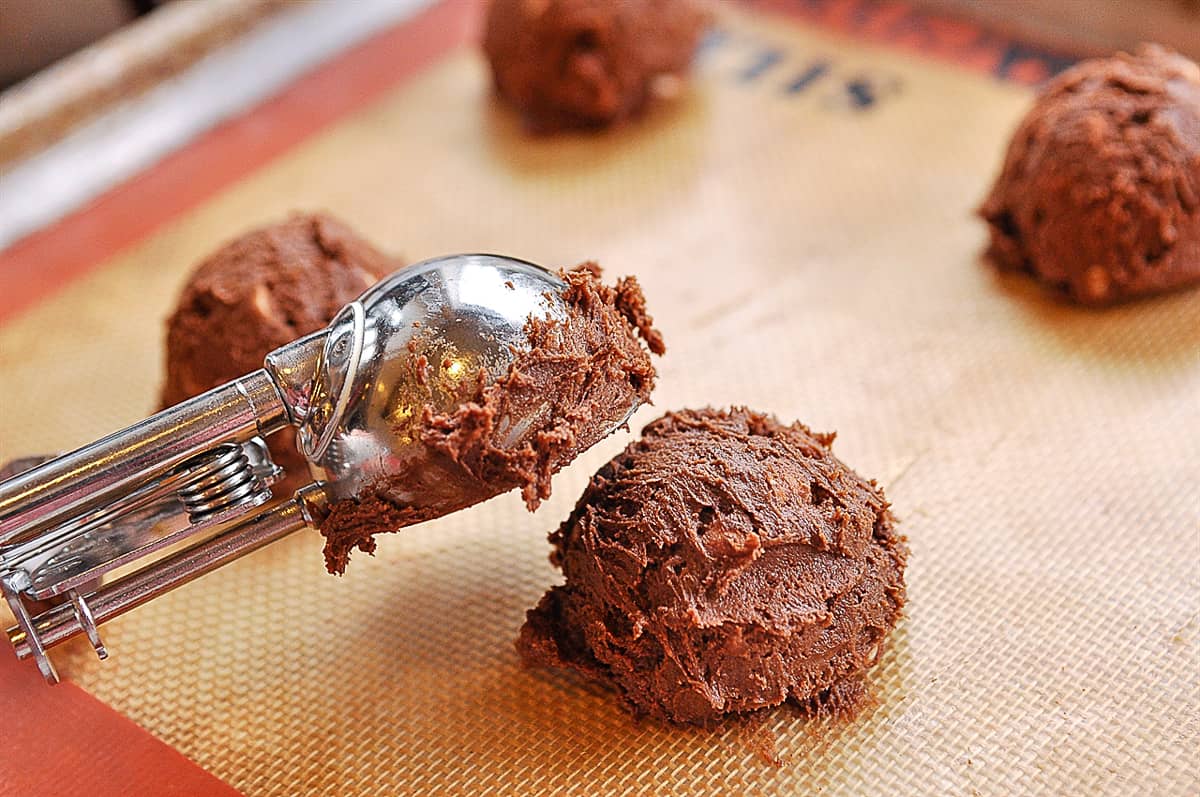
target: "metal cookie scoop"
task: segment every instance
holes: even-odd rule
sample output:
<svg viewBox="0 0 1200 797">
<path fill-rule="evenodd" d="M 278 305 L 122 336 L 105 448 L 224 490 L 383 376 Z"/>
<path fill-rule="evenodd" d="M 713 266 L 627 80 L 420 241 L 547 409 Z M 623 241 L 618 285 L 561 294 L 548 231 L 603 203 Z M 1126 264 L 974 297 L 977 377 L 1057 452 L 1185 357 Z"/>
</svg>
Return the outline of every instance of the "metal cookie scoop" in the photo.
<svg viewBox="0 0 1200 797">
<path fill-rule="evenodd" d="M 343 309 L 327 328 L 271 352 L 262 368 L 82 448 L 44 462 L 24 461 L 11 465 L 0 481 L 0 586 L 18 621 L 7 633 L 20 658 L 33 657 L 48 681 L 58 681 L 46 649 L 79 634 L 86 634 L 102 659 L 106 655 L 97 627 L 105 621 L 302 527 L 314 525 L 314 516 L 327 502 L 348 498 L 388 474 L 422 443 L 398 432 L 396 419 L 431 404 L 435 412 L 453 411 L 463 399 L 452 389 L 424 384 L 417 391 L 409 362 L 418 339 L 424 355 L 450 369 L 495 380 L 504 377 L 518 353 L 530 347 L 525 328 L 530 316 L 565 319 L 564 282 L 549 270 L 523 261 L 491 255 L 459 255 L 426 261 L 395 272 Z M 298 441 L 316 480 L 279 505 L 261 509 L 272 497 L 270 486 L 279 473 L 262 438 L 291 424 L 299 428 Z M 511 443 L 535 425 L 533 418 L 505 418 Z M 34 617 L 30 601 L 59 600 L 57 604 Z M 614 429 L 636 409 L 636 400 L 611 420 Z"/>
</svg>

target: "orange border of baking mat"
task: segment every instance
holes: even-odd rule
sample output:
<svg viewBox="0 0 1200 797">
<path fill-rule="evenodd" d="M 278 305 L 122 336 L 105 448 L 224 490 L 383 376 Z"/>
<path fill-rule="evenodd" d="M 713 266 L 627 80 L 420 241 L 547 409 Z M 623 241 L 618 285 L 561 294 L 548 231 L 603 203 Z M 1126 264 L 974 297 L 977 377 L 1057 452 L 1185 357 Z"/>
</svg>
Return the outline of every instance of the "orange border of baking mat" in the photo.
<svg viewBox="0 0 1200 797">
<path fill-rule="evenodd" d="M 74 684 L 66 683 L 51 687 L 45 684 L 38 670 L 26 662 L 19 662 L 10 650 L 0 650 L 0 740 L 0 797 L 28 797 L 87 794 L 91 797 L 121 797 L 127 795 L 155 795 L 159 797 L 238 797 L 238 792 Z"/>
<path fill-rule="evenodd" d="M 219 125 L 141 173 L 101 195 L 91 203 L 0 251 L 0 323 L 65 285 L 175 217 L 277 157 L 329 125 L 369 103 L 458 44 L 469 41 L 475 19 L 471 0 L 445 0 L 329 60 L 250 111 Z"/>
<path fill-rule="evenodd" d="M 334 122 L 369 103 L 452 48 L 474 39 L 479 20 L 474 0 L 444 0 L 316 68 L 267 101 L 201 135 L 191 143 L 64 218 L 0 251 L 0 322 L 35 303 L 182 213 Z M 58 787 L 89 794 L 236 795 L 234 790 L 73 684 L 45 687 L 35 669 L 0 650 L 0 721 L 3 725 L 4 750 L 0 750 L 0 796 L 51 793 Z M 1071 59 L 1026 46 L 973 24 L 915 10 L 910 4 L 888 0 L 743 0 L 743 5 L 836 30 L 855 38 L 887 44 L 1019 82 L 1033 83 L 1066 66 Z"/>
<path fill-rule="evenodd" d="M 839 32 L 857 40 L 879 43 L 924 57 L 931 57 L 990 74 L 999 79 L 1030 85 L 1037 84 L 1075 62 L 1076 56 L 1065 51 L 1029 44 L 971 21 L 936 12 L 920 10 L 904 0 L 741 0 L 745 7 L 781 14 Z"/>
</svg>

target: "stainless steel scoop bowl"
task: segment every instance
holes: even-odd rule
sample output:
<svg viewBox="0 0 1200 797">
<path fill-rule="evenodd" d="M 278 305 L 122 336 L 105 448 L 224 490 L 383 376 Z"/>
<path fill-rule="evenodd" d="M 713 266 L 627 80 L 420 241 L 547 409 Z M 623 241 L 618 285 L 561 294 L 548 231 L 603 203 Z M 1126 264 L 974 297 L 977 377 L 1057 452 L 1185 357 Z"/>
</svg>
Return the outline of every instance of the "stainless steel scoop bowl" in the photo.
<svg viewBox="0 0 1200 797">
<path fill-rule="evenodd" d="M 346 306 L 326 329 L 271 352 L 263 368 L 70 453 L 46 461 L 0 483 L 0 586 L 18 621 L 8 634 L 20 657 L 33 657 L 49 680 L 57 679 L 45 649 L 83 632 L 103 655 L 97 625 L 291 532 L 313 524 L 325 503 L 352 497 L 377 480 L 397 472 L 421 444 L 411 432 L 413 420 L 428 405 L 436 412 L 451 412 L 484 383 L 505 376 L 518 353 L 529 348 L 526 325 L 531 317 L 565 318 L 564 281 L 541 266 L 506 257 L 477 254 L 438 258 L 401 269 Z M 289 500 L 265 508 L 276 469 L 261 438 L 293 424 L 315 479 Z M 505 442 L 514 444 L 546 418 L 534 407 L 530 417 L 499 419 Z M 637 407 L 612 407 L 611 428 L 617 428 Z M 32 601 L 60 601 L 36 617 L 30 613 Z"/>
<path fill-rule="evenodd" d="M 403 270 L 375 286 L 339 314 L 329 328 L 317 362 L 317 371 L 302 417 L 298 442 L 331 499 L 349 498 L 393 472 L 421 446 L 410 432 L 427 405 L 437 412 L 450 412 L 476 392 L 480 370 L 489 382 L 506 375 L 517 353 L 529 347 L 525 326 L 531 316 L 565 319 L 564 282 L 556 275 L 531 263 L 489 255 L 464 255 L 430 260 Z M 413 364 L 417 357 L 425 358 L 420 374 Z M 520 419 L 507 419 L 517 429 L 525 428 Z"/>
</svg>

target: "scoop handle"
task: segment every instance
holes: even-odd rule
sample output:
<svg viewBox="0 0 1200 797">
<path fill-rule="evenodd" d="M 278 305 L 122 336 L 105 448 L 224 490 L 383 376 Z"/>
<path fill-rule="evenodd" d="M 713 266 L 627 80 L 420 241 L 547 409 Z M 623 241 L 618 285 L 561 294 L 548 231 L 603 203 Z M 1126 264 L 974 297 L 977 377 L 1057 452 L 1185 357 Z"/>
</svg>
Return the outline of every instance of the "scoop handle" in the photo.
<svg viewBox="0 0 1200 797">
<path fill-rule="evenodd" d="M 289 424 L 289 414 L 274 378 L 264 369 L 259 370 L 174 406 L 86 446 L 44 462 L 0 484 L 0 546 L 45 531 L 81 513 L 100 507 L 152 476 L 161 474 L 224 441 L 243 442 L 254 436 L 264 436 Z"/>
<path fill-rule="evenodd" d="M 93 636 L 95 627 L 293 532 L 314 524 L 309 505 L 322 503 L 324 494 L 318 485 L 308 485 L 297 492 L 295 497 L 253 517 L 205 541 L 173 554 L 84 596 L 73 596 L 72 602 L 60 604 L 35 617 L 18 616 L 18 623 L 6 632 L 20 659 L 32 657 L 44 659 L 46 649 L 83 633 Z"/>
</svg>

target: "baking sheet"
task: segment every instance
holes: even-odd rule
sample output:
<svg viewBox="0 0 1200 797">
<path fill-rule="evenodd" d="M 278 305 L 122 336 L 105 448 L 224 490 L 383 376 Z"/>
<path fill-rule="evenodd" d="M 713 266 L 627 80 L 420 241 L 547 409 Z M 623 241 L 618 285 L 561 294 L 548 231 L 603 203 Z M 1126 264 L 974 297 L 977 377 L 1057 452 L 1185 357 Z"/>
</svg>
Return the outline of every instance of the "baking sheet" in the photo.
<svg viewBox="0 0 1200 797">
<path fill-rule="evenodd" d="M 977 262 L 985 231 L 972 216 L 1031 92 L 990 78 L 726 8 L 720 37 L 703 53 L 696 88 L 682 103 L 608 135 L 530 139 L 492 98 L 481 58 L 463 47 L 356 115 L 334 125 L 0 328 L 0 456 L 78 446 L 151 411 L 161 378 L 161 325 L 189 267 L 222 240 L 298 208 L 326 208 L 410 261 L 451 251 L 503 251 L 556 266 L 595 257 L 615 274 L 637 273 L 669 345 L 654 403 L 633 419 L 635 430 L 665 408 L 741 403 L 840 434 L 834 451 L 885 488 L 911 544 L 908 615 L 871 680 L 877 703 L 851 724 L 810 721 L 786 707 L 705 732 L 631 721 L 604 692 L 557 673 L 521 670 L 512 645 L 524 612 L 555 579 L 544 537 L 567 513 L 592 472 L 631 438 L 609 438 L 556 478 L 553 497 L 531 516 L 513 495 L 382 540 L 376 557 L 358 556 L 342 580 L 323 573 L 317 533 L 301 533 L 105 626 L 110 661 L 98 663 L 84 643 L 58 651 L 61 672 L 247 794 L 775 793 L 1196 793 L 1200 730 L 1200 291 L 1094 313 L 1051 302 L 1018 279 L 999 279 Z"/>
</svg>

